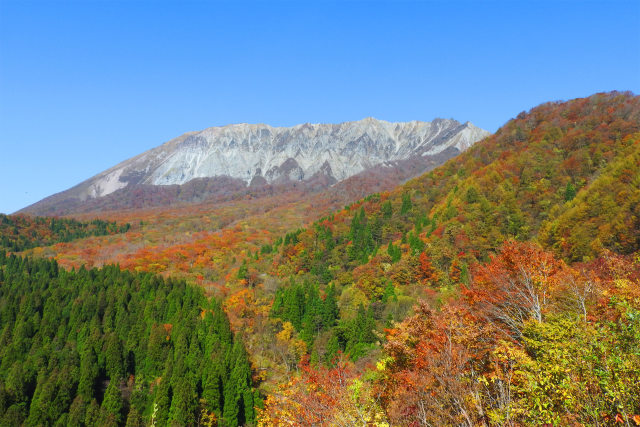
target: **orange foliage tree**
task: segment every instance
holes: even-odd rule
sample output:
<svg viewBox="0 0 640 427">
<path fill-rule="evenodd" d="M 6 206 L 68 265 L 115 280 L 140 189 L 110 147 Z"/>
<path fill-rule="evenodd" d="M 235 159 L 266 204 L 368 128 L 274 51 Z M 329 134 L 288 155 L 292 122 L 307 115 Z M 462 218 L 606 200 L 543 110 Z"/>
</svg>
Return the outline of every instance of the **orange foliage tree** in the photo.
<svg viewBox="0 0 640 427">
<path fill-rule="evenodd" d="M 531 318 L 540 323 L 552 302 L 552 293 L 558 289 L 566 267 L 564 263 L 535 244 L 509 241 L 502 246 L 498 255 L 493 256 L 490 263 L 483 265 L 479 264 L 474 270 L 473 284 L 463 292 L 470 305 L 509 336 L 519 339 L 525 322 Z"/>
<path fill-rule="evenodd" d="M 304 358 L 300 364 L 300 376 L 293 378 L 287 383 L 280 386 L 277 392 L 272 393 L 266 398 L 264 410 L 260 411 L 259 426 L 336 426 L 373 425 L 384 419 L 383 415 L 375 397 L 370 394 L 371 389 L 365 387 L 355 371 L 353 365 L 343 360 L 340 355 L 333 368 L 321 366 L 314 368 L 309 365 L 308 358 Z"/>
</svg>

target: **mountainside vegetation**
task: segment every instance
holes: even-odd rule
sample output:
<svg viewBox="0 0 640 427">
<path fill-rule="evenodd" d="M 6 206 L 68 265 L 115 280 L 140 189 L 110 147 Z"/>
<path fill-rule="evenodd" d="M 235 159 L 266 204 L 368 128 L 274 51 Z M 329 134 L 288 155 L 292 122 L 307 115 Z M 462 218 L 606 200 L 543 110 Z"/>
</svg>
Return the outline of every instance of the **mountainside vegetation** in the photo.
<svg viewBox="0 0 640 427">
<path fill-rule="evenodd" d="M 586 423 L 640 422 L 637 384 L 640 365 L 637 346 L 638 280 L 640 169 L 640 99 L 630 94 L 608 93 L 562 103 L 548 103 L 520 115 L 491 136 L 449 162 L 390 193 L 370 196 L 322 219 L 284 242 L 271 272 L 329 286 L 340 300 L 338 325 L 352 317 L 358 304 L 376 313 L 373 331 L 387 327 L 385 336 L 372 340 L 382 346 L 382 368 L 366 371 L 361 378 L 380 377 L 370 383 L 369 400 L 353 402 L 356 413 L 367 408 L 369 419 L 385 419 L 393 425 L 509 425 Z M 265 426 L 282 419 L 304 424 L 319 422 L 329 425 L 344 415 L 327 408 L 326 418 L 301 418 L 305 412 L 282 414 L 283 401 L 271 400 L 264 418 Z M 327 340 L 319 328 L 315 342 L 305 338 L 312 360 L 326 360 L 341 329 L 336 326 Z M 277 396 L 300 395 L 317 389 L 301 382 Z M 356 361 L 345 340 L 338 338 L 339 349 Z M 543 373 L 562 369 L 562 377 L 546 380 Z M 417 302 L 416 314 L 399 323 L 410 310 L 402 309 Z M 609 262 L 626 267 L 610 267 L 606 274 L 597 265 Z M 499 275 L 485 273 L 495 266 L 502 271 Z M 366 393 L 345 393 L 350 400 Z M 557 398 L 547 395 L 552 392 L 565 394 Z"/>
<path fill-rule="evenodd" d="M 440 299 L 471 283 L 470 266 L 485 261 L 507 240 L 526 241 L 537 240 L 569 261 L 589 261 L 609 250 L 628 255 L 640 249 L 639 205 L 640 189 L 640 103 L 638 98 L 627 94 L 610 93 L 568 102 L 545 104 L 509 122 L 495 134 L 439 168 L 387 194 L 375 194 L 288 236 L 274 262 L 273 274 L 286 277 L 294 275 L 313 283 L 332 283 L 340 294 L 342 314 L 354 313 L 360 303 L 372 307 L 378 314 L 379 326 L 389 318 L 399 321 L 406 312 L 398 301 L 414 302 L 419 298 Z"/>
<path fill-rule="evenodd" d="M 337 359 L 332 367 L 314 366 L 306 357 L 300 362 L 301 374 L 268 396 L 258 425 L 372 425 L 415 426 L 448 425 L 454 426 L 599 425 L 638 425 L 640 419 L 640 259 L 611 255 L 594 262 L 571 267 L 534 244 L 511 241 L 502 246 L 489 263 L 473 266 L 473 284 L 461 287 L 461 293 L 436 307 L 426 301 L 419 302 L 412 315 L 386 329 L 382 356 L 376 363 L 360 369 L 345 358 Z"/>
<path fill-rule="evenodd" d="M 371 261 L 376 256 L 386 258 L 379 248 L 386 247 L 390 262 L 398 263 L 397 248 L 407 257 L 418 257 L 425 251 L 429 261 L 442 273 L 477 260 L 484 260 L 507 239 L 536 240 L 542 228 L 541 241 L 572 261 L 586 261 L 609 249 L 630 254 L 639 248 L 637 215 L 639 191 L 638 147 L 640 139 L 640 100 L 630 95 L 611 93 L 568 102 L 545 104 L 509 122 L 495 134 L 444 165 L 387 194 L 372 196 L 322 220 L 298 235 L 296 245 L 285 245 L 280 263 L 284 270 L 311 271 L 332 256 L 331 252 L 348 254 L 346 259 L 335 263 L 344 271 Z M 603 239 L 598 233 L 606 234 L 611 230 L 609 239 Z M 598 241 L 585 249 L 585 242 Z M 446 283 L 448 274 L 443 274 L 442 281 Z"/>
<path fill-rule="evenodd" d="M 516 116 L 495 133 L 443 165 L 398 187 L 354 201 L 341 194 L 325 190 L 303 200 L 295 191 L 228 202 L 104 213 L 102 219 L 132 224 L 128 233 L 97 236 L 25 250 L 22 258 L 5 255 L 5 265 L 46 263 L 35 258 L 54 257 L 58 276 L 79 278 L 68 291 L 74 296 L 58 304 L 69 317 L 76 306 L 103 294 L 113 311 L 87 308 L 87 326 L 96 324 L 103 343 L 94 345 L 98 368 L 93 396 L 73 406 L 75 393 L 58 418 L 38 416 L 36 394 L 20 397 L 6 384 L 0 397 L 8 424 L 68 423 L 75 409 L 89 425 L 107 419 L 116 424 L 143 422 L 217 425 L 377 425 L 381 426 L 478 425 L 640 425 L 640 106 L 640 96 L 612 91 L 570 101 L 546 103 Z M 31 374 L 32 387 L 47 381 L 67 365 L 80 367 L 86 345 L 75 328 L 57 327 L 59 339 L 79 355 Z M 55 290 L 55 286 L 22 285 L 33 277 L 20 271 L 4 281 L 18 313 L 37 304 L 17 302 Z M 142 331 L 137 337 L 119 335 L 118 308 L 139 300 L 148 301 L 132 322 Z M 121 338 L 123 375 L 113 382 L 106 364 L 106 339 L 113 335 Z M 116 384 L 122 399 L 121 417 L 114 421 L 102 407 Z M 15 313 L 2 322 L 2 342 L 12 346 L 15 329 L 26 321 Z M 165 339 L 159 366 L 148 368 L 156 357 L 144 351 L 155 331 Z M 219 398 L 212 398 L 206 358 L 215 361 Z M 9 372 L 20 353 L 13 350 L 13 359 L 1 358 L 0 373 Z M 194 396 L 189 405 L 176 398 L 178 391 Z M 113 282 L 131 296 L 112 295 Z M 19 365 L 31 372 L 37 360 Z M 167 388 L 170 399 L 156 399 Z M 220 343 L 211 348 L 207 336 Z M 105 280 L 107 273 L 119 279 Z"/>
<path fill-rule="evenodd" d="M 200 289 L 188 285 L 183 281 L 167 280 L 149 273 L 135 274 L 110 265 L 101 269 L 64 271 L 52 260 L 22 258 L 0 252 L 0 424 L 5 425 L 165 425 L 190 425 L 220 422 L 229 426 L 251 424 L 255 418 L 254 408 L 261 401 L 254 389 L 251 366 L 241 339 L 234 335 L 220 305 L 215 300 L 207 301 Z"/>
<path fill-rule="evenodd" d="M 95 219 L 87 222 L 83 222 L 72 219 L 62 218 L 32 217 L 24 215 L 8 215 L 0 214 L 0 248 L 16 252 L 41 246 L 47 246 L 61 242 L 66 242 L 90 236 L 102 236 L 129 231 L 130 224 L 118 225 L 114 222 Z"/>
</svg>

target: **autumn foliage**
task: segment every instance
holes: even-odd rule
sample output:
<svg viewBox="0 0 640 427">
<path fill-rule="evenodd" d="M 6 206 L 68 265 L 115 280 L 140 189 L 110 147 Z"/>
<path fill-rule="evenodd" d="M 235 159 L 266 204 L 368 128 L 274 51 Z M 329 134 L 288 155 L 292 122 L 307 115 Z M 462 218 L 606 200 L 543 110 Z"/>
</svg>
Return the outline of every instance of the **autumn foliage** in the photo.
<svg viewBox="0 0 640 427">
<path fill-rule="evenodd" d="M 457 425 L 640 425 L 640 174 L 640 98 L 629 93 L 610 92 L 572 101 L 547 103 L 516 116 L 495 133 L 447 163 L 390 191 L 372 194 L 355 202 L 335 188 L 300 200 L 300 194 L 283 194 L 225 202 L 107 213 L 109 219 L 133 224 L 127 233 L 96 236 L 28 250 L 35 256 L 55 256 L 62 267 L 98 266 L 115 261 L 124 269 L 180 277 L 221 299 L 233 330 L 241 333 L 251 360 L 253 379 L 267 399 L 260 416 L 260 425 Z"/>
<path fill-rule="evenodd" d="M 384 396 L 383 407 L 392 425 L 527 425 L 545 423 L 556 425 L 588 425 L 613 423 L 616 419 L 629 424 L 640 414 L 640 359 L 638 355 L 640 332 L 640 282 L 637 276 L 640 271 L 640 261 L 613 256 L 577 270 L 565 265 L 551 254 L 531 244 L 508 242 L 488 264 L 477 266 L 472 285 L 465 290 L 463 298 L 450 301 L 437 312 L 421 303 L 415 314 L 387 332 L 385 375 L 377 384 Z M 588 321 L 583 317 L 582 307 L 571 303 L 578 295 L 575 291 L 577 284 L 600 296 L 588 304 Z"/>
<path fill-rule="evenodd" d="M 300 364 L 300 375 L 293 378 L 288 382 L 279 386 L 277 391 L 270 394 L 260 415 L 259 426 L 333 426 L 376 425 L 385 419 L 376 397 L 371 394 L 372 389 L 359 378 L 353 366 L 339 356 L 333 368 L 322 367 L 314 368 L 309 365 L 308 359 L 304 358 Z"/>
<path fill-rule="evenodd" d="M 0 248 L 15 252 L 40 246 L 45 246 L 61 242 L 66 242 L 90 236 L 112 235 L 118 233 L 123 233 L 130 229 L 130 224 L 123 224 L 119 225 L 115 222 L 96 219 L 86 222 L 63 218 L 32 217 L 25 215 L 8 215 L 0 214 Z"/>
</svg>

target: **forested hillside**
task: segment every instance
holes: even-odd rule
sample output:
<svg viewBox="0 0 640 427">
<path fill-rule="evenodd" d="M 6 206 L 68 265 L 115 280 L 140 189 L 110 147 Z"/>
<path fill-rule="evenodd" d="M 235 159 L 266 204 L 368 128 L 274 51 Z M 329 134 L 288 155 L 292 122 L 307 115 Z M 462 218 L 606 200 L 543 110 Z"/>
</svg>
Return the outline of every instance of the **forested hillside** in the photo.
<svg viewBox="0 0 640 427">
<path fill-rule="evenodd" d="M 319 222 L 297 235 L 295 245 L 285 245 L 279 265 L 292 270 L 311 270 L 324 263 L 335 253 L 346 252 L 349 259 L 337 263 L 344 270 L 369 262 L 374 253 L 381 255 L 380 248 L 392 242 L 406 255 L 418 255 L 424 250 L 433 266 L 442 272 L 478 260 L 484 260 L 509 237 L 521 241 L 536 239 L 541 228 L 545 229 L 543 241 L 572 260 L 588 260 L 608 249 L 630 254 L 638 249 L 638 155 L 640 136 L 640 99 L 627 94 L 610 93 L 563 103 L 545 104 L 509 122 L 495 134 L 444 165 L 408 183 L 389 194 L 375 195 Z M 598 235 L 608 233 L 603 226 L 608 221 L 613 228 L 608 239 Z M 599 241 L 586 249 L 584 243 Z M 389 259 L 394 262 L 399 257 L 390 255 Z"/>
<path fill-rule="evenodd" d="M 72 219 L 61 218 L 34 217 L 23 215 L 8 215 L 0 214 L 0 247 L 10 251 L 17 252 L 40 246 L 46 246 L 61 242 L 65 242 L 89 236 L 100 236 L 125 232 L 131 228 L 129 224 L 118 225 L 114 222 L 95 219 L 88 222 L 83 222 Z"/>
<path fill-rule="evenodd" d="M 272 274 L 320 284 L 319 292 L 311 286 L 305 295 L 325 292 L 337 295 L 339 316 L 328 333 L 324 321 L 318 322 L 312 339 L 305 322 L 291 322 L 311 357 L 311 367 L 318 360 L 328 362 L 328 378 L 348 365 L 332 367 L 336 349 L 355 361 L 364 355 L 360 349 L 384 347 L 378 367 L 351 384 L 358 392 L 341 391 L 348 407 L 335 411 L 328 405 L 317 419 L 305 411 L 287 412 L 312 389 L 302 380 L 271 399 L 264 420 L 266 426 L 284 419 L 298 423 L 333 423 L 346 413 L 386 419 L 394 425 L 434 425 L 611 423 L 614 418 L 628 422 L 640 412 L 637 385 L 640 362 L 638 357 L 638 275 L 640 175 L 640 97 L 615 92 L 559 103 L 543 104 L 509 122 L 496 133 L 451 161 L 390 193 L 371 196 L 286 237 L 273 263 Z M 290 312 L 306 314 L 314 298 L 298 296 L 299 309 L 271 312 L 286 321 Z M 316 384 L 319 400 L 342 394 L 332 384 Z M 574 384 L 583 384 L 593 400 L 578 404 L 585 395 Z M 540 372 L 562 370 L 560 376 L 546 380 Z M 409 311 L 408 307 L 418 302 L 415 315 L 398 324 Z M 566 330 L 581 331 L 573 337 L 562 335 Z M 544 389 L 563 394 L 559 397 L 547 396 Z M 620 360 L 609 359 L 619 346 Z M 279 290 L 276 299 L 295 291 Z M 361 339 L 354 344 L 351 337 L 354 332 Z M 368 387 L 357 381 L 371 380 Z M 379 334 L 386 327 L 386 338 Z"/>
<path fill-rule="evenodd" d="M 634 253 L 640 246 L 639 208 L 640 184 L 640 98 L 611 92 L 569 102 L 545 104 L 509 122 L 495 134 L 444 165 L 388 194 L 373 195 L 317 222 L 313 226 L 287 235 L 275 260 L 273 273 L 284 278 L 293 275 L 310 283 L 332 283 L 341 300 L 340 311 L 344 318 L 353 317 L 361 303 L 375 313 L 380 327 L 389 319 L 400 320 L 407 311 L 406 307 L 419 298 L 440 298 L 456 291 L 460 284 L 470 284 L 469 266 L 485 260 L 507 240 L 527 241 L 536 239 L 569 261 L 589 261 L 607 249 L 623 254 Z M 340 349 L 349 353 L 349 339 L 342 331 L 348 327 L 335 328 L 326 343 L 338 341 Z M 331 359 L 331 345 L 317 351 Z M 293 323 L 301 333 L 303 325 Z"/>
<path fill-rule="evenodd" d="M 200 289 L 188 285 L 183 281 L 169 280 L 150 274 L 136 274 L 111 266 L 100 269 L 64 271 L 55 261 L 24 258 L 0 252 L 0 425 L 70 425 L 201 425 L 218 423 L 229 426 L 251 424 L 255 418 L 254 406 L 260 406 L 260 399 L 254 390 L 251 366 L 241 339 L 233 334 L 226 316 L 215 300 L 207 301 Z"/>
<path fill-rule="evenodd" d="M 385 330 L 382 357 L 374 364 L 359 368 L 343 358 L 336 359 L 331 367 L 312 364 L 306 356 L 300 364 L 301 373 L 268 397 L 258 425 L 264 426 L 283 425 L 475 426 L 582 425 L 640 425 L 640 259 L 610 255 L 588 264 L 569 266 L 533 243 L 506 242 L 488 264 L 474 264 L 472 285 L 460 287 L 461 293 L 437 306 L 424 300 L 418 304 L 413 315 Z"/>
<path fill-rule="evenodd" d="M 60 264 L 28 258 L 4 257 L 0 280 L 2 320 L 0 407 L 7 424 L 96 424 L 200 424 L 237 425 L 481 425 L 640 425 L 640 178 L 640 96 L 614 92 L 574 100 L 544 104 L 509 121 L 500 130 L 444 165 L 389 192 L 374 194 L 334 211 L 338 199 L 330 191 L 302 200 L 296 192 L 229 202 L 107 213 L 106 219 L 133 224 L 130 231 L 27 250 L 23 255 L 55 257 Z M 59 380 L 61 371 L 75 379 L 68 390 Z M 91 366 L 88 392 L 81 372 Z M 84 269 L 116 262 L 122 268 Z M 61 399 L 62 405 L 44 406 L 45 399 Z M 261 410 L 256 386 L 267 400 Z M 209 303 L 197 287 L 216 297 Z"/>
</svg>

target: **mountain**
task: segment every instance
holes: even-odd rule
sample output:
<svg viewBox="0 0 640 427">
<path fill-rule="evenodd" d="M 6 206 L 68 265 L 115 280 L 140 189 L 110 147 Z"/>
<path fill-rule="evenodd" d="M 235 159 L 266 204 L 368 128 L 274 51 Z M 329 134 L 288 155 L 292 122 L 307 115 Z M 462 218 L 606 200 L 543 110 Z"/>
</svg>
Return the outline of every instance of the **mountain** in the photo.
<svg viewBox="0 0 640 427">
<path fill-rule="evenodd" d="M 640 96 L 612 91 L 565 102 L 548 102 L 518 115 L 493 134 L 445 164 L 386 193 L 375 194 L 285 236 L 269 266 L 274 276 L 287 278 L 275 292 L 270 313 L 296 332 L 308 352 L 300 358 L 301 374 L 268 398 L 261 421 L 265 426 L 285 422 L 294 425 L 309 425 L 320 419 L 328 425 L 365 418 L 389 425 L 587 425 L 640 424 L 640 235 Z M 320 303 L 336 299 L 338 316 L 327 321 L 321 315 L 329 311 Z M 357 373 L 339 358 L 344 355 L 364 367 Z"/>
<path fill-rule="evenodd" d="M 249 400 L 264 408 L 255 414 L 260 425 L 354 425 L 365 419 L 376 425 L 632 425 L 640 421 L 640 139 L 640 96 L 612 91 L 565 102 L 549 102 L 517 115 L 495 133 L 438 167 L 389 191 L 381 191 L 335 211 L 333 196 L 357 188 L 377 188 L 391 170 L 398 176 L 417 173 L 418 159 L 392 161 L 393 167 L 367 169 L 306 198 L 307 182 L 298 180 L 296 190 L 261 198 L 244 197 L 226 202 L 102 213 L 107 220 L 131 224 L 130 231 L 62 241 L 63 231 L 49 221 L 19 224 L 15 216 L 1 232 L 22 236 L 23 248 L 54 241 L 53 246 L 26 249 L 21 256 L 56 258 L 38 269 L 30 259 L 0 254 L 0 298 L 7 325 L 0 337 L 0 349 L 5 349 L 0 374 L 0 425 L 42 424 L 85 419 L 88 426 L 115 414 L 132 426 L 213 414 L 226 425 L 250 425 Z M 106 203 L 122 196 L 164 197 L 171 192 L 186 201 L 220 178 L 198 178 L 181 185 L 136 184 L 82 204 Z M 182 285 L 165 287 L 153 273 L 185 280 L 221 301 L 211 308 L 184 294 Z M 238 332 L 231 342 L 201 328 L 211 325 Z M 90 269 L 112 263 L 136 275 L 115 278 L 116 268 Z M 254 192 L 242 179 L 228 177 L 225 181 Z M 259 188 L 266 196 L 280 184 L 265 183 Z M 47 413 L 47 402 L 61 402 Z M 224 359 L 235 352 L 238 363 Z M 122 379 L 106 385 L 112 374 Z M 76 218 L 92 219 L 93 212 Z"/>
<path fill-rule="evenodd" d="M 47 198 L 22 210 L 32 214 L 55 214 L 112 208 L 121 209 L 140 206 L 141 200 L 148 200 L 143 206 L 200 201 L 204 198 L 227 197 L 247 189 L 282 188 L 297 184 L 314 189 L 326 187 L 356 175 L 383 168 L 388 175 L 404 170 L 399 179 L 407 179 L 444 162 L 490 134 L 468 122 L 462 124 L 452 119 L 436 119 L 431 122 L 416 121 L 401 123 L 393 123 L 370 118 L 358 121 L 335 124 L 304 124 L 291 127 L 273 127 L 263 124 L 239 124 L 208 128 L 202 131 L 187 133 L 164 144 L 123 162 L 89 179 L 70 189 Z"/>
<path fill-rule="evenodd" d="M 292 244 L 300 254 L 314 253 L 314 257 L 303 264 L 310 271 L 324 271 L 327 263 L 331 265 L 333 277 L 339 277 L 337 264 L 347 273 L 362 264 L 388 262 L 381 250 L 391 244 L 401 247 L 410 265 L 417 265 L 419 254 L 424 252 L 438 272 L 439 284 L 452 286 L 449 270 L 487 260 L 506 240 L 535 241 L 570 262 L 590 261 L 609 251 L 626 255 L 640 250 L 640 97 L 629 93 L 610 92 L 568 101 L 543 104 L 509 121 L 494 134 L 443 165 L 388 192 L 367 197 L 301 231 Z M 299 262 L 285 245 L 281 262 L 297 275 Z M 331 241 L 325 247 L 315 242 L 324 242 L 325 229 L 330 229 Z M 388 268 L 383 274 L 392 276 L 394 268 Z M 379 296 L 383 288 L 372 293 Z"/>
</svg>

